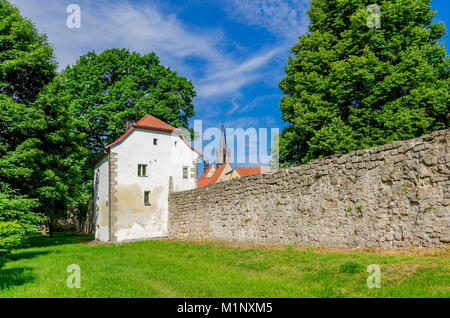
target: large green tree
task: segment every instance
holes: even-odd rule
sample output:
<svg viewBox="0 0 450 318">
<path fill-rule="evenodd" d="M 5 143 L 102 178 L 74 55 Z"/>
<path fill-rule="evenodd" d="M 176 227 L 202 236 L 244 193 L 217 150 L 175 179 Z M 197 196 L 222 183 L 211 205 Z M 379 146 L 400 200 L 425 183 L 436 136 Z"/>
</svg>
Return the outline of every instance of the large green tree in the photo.
<svg viewBox="0 0 450 318">
<path fill-rule="evenodd" d="M 68 110 L 69 100 L 62 94 L 60 75 L 42 89 L 34 102 L 27 104 L 18 102 L 0 93 L 0 191 L 7 193 L 12 189 L 16 193 L 36 200 L 37 204 L 33 206 L 33 210 L 46 217 L 51 221 L 56 218 L 65 216 L 69 206 L 76 205 L 81 197 L 81 169 L 80 164 L 85 154 L 81 144 L 82 135 L 76 134 L 70 114 Z"/>
<path fill-rule="evenodd" d="M 47 43 L 45 35 L 41 35 L 30 21 L 20 16 L 18 9 L 7 2 L 0 0 L 0 200 L 0 226 L 2 230 L 0 236 L 7 237 L 8 246 L 13 246 L 11 241 L 25 233 L 30 228 L 28 222 L 35 222 L 37 214 L 51 220 L 66 213 L 68 206 L 74 204 L 80 197 L 80 169 L 78 165 L 83 150 L 79 145 L 79 136 L 75 132 L 73 121 L 68 109 L 69 99 L 63 94 L 61 89 L 62 77 L 56 77 L 56 64 L 51 46 Z M 14 213 L 14 209 L 22 213 Z"/>
<path fill-rule="evenodd" d="M 127 121 L 136 121 L 145 115 L 150 114 L 176 127 L 187 127 L 189 118 L 194 115 L 194 107 L 192 101 L 196 94 L 192 82 L 168 68 L 161 65 L 158 57 L 154 53 L 142 54 L 124 49 L 108 49 L 99 54 L 90 52 L 80 57 L 75 64 L 66 68 L 62 73 L 63 88 L 61 93 L 69 98 L 69 108 L 72 115 L 76 133 L 84 137 L 83 142 L 83 147 L 87 154 L 79 162 L 81 166 L 83 179 L 82 185 L 84 202 L 88 202 L 92 195 L 92 183 L 93 169 L 91 160 L 110 143 L 124 133 Z M 89 210 L 89 206 L 81 203 L 77 208 L 79 217 L 84 218 Z"/>
<path fill-rule="evenodd" d="M 57 65 L 55 61 L 52 48 L 49 44 L 45 35 L 38 32 L 31 21 L 21 16 L 18 8 L 12 5 L 7 0 L 0 0 L 0 94 L 5 94 L 16 100 L 21 102 L 33 100 L 44 86 L 54 78 Z"/>
<path fill-rule="evenodd" d="M 174 71 L 161 65 L 159 59 L 154 53 L 150 53 L 142 55 L 136 52 L 131 52 L 125 49 L 108 49 L 101 53 L 90 52 L 80 57 L 75 64 L 64 71 L 66 94 L 71 96 L 71 109 L 78 132 L 86 134 L 86 146 L 93 153 L 97 153 L 123 133 L 127 120 L 137 120 L 146 114 L 150 114 L 176 127 L 187 127 L 189 118 L 194 115 L 194 107 L 192 102 L 195 92 L 192 83 L 184 77 L 180 76 Z"/>
<path fill-rule="evenodd" d="M 449 86 L 449 61 L 444 45 L 437 43 L 445 33 L 445 26 L 441 23 L 432 23 L 434 13 L 431 9 L 429 0 L 378 0 L 381 17 L 379 28 L 374 25 L 371 15 L 377 13 L 367 9 L 373 0 L 312 0 L 308 14 L 310 21 L 309 32 L 299 37 L 299 41 L 292 49 L 293 56 L 289 58 L 285 78 L 278 84 L 284 93 L 280 106 L 284 120 L 289 123 L 280 136 L 280 161 L 290 165 L 305 162 L 318 157 L 372 147 L 396 140 L 412 138 L 432 131 L 449 127 Z"/>
</svg>

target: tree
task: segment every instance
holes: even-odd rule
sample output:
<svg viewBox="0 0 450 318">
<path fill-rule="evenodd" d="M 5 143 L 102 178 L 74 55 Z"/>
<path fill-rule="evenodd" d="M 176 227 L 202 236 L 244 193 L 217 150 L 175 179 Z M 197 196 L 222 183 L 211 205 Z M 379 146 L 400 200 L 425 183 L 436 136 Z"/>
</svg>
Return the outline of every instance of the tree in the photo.
<svg viewBox="0 0 450 318">
<path fill-rule="evenodd" d="M 49 219 L 50 236 L 52 236 L 52 224 L 54 219 L 65 217 L 69 207 L 84 203 L 82 196 L 82 163 L 89 154 L 82 146 L 83 134 L 76 133 L 73 120 L 69 111 L 70 96 L 65 95 L 62 88 L 63 76 L 59 75 L 40 92 L 32 107 L 38 114 L 43 123 L 40 133 L 39 142 L 36 146 L 39 156 L 34 163 L 38 169 L 33 174 L 31 180 L 32 187 L 25 190 L 40 203 L 40 208 Z"/>
<path fill-rule="evenodd" d="M 61 80 L 58 76 L 54 81 L 46 86 L 39 94 L 34 102 L 27 105 L 19 103 L 4 95 L 0 95 L 0 191 L 6 192 L 12 189 L 17 193 L 36 200 L 33 211 L 39 213 L 49 219 L 50 223 L 56 218 L 65 216 L 69 206 L 76 204 L 81 195 L 81 164 L 84 149 L 80 145 L 82 136 L 76 134 L 68 110 L 68 102 L 67 97 L 61 94 L 60 84 Z"/>
<path fill-rule="evenodd" d="M 176 127 L 187 127 L 189 118 L 194 115 L 194 107 L 192 101 L 196 94 L 192 82 L 160 64 L 158 57 L 153 53 L 142 55 L 136 52 L 131 52 L 126 49 L 108 49 L 101 53 L 90 52 L 80 57 L 74 65 L 66 68 L 62 74 L 62 94 L 69 97 L 69 109 L 74 121 L 76 132 L 84 137 L 83 144 L 86 154 L 80 162 L 83 179 L 83 200 L 77 204 L 78 218 L 84 218 L 88 212 L 88 203 L 92 196 L 92 183 L 93 169 L 91 160 L 109 144 L 123 134 L 128 121 L 136 121 L 146 114 L 150 114 Z"/>
<path fill-rule="evenodd" d="M 46 36 L 38 33 L 32 22 L 26 19 L 21 16 L 18 9 L 5 0 L 0 0 L 0 94 L 6 94 L 18 102 L 32 101 L 43 87 L 54 78 L 57 65 L 53 53 L 53 49 L 47 42 Z"/>
<path fill-rule="evenodd" d="M 4 261 L 4 257 L 8 255 L 14 248 L 18 247 L 29 232 L 33 230 L 33 226 L 39 221 L 39 216 L 32 212 L 32 208 L 37 203 L 33 200 L 25 197 L 14 195 L 11 193 L 6 193 L 0 192 L 0 268 Z"/>
<path fill-rule="evenodd" d="M 291 50 L 294 56 L 288 58 L 288 65 L 285 69 L 286 77 L 278 84 L 284 94 L 281 100 L 280 107 L 284 120 L 290 123 L 283 131 L 280 138 L 280 161 L 290 164 L 304 163 L 316 158 L 380 145 L 397 140 L 412 138 L 432 131 L 449 127 L 449 61 L 443 44 L 439 45 L 438 41 L 445 33 L 445 26 L 441 23 L 431 23 L 434 14 L 428 1 L 406 0 L 381 0 L 377 2 L 381 10 L 381 28 L 369 28 L 368 19 L 372 12 L 366 7 L 374 1 L 366 0 L 312 0 L 308 15 L 310 19 L 309 32 L 299 37 L 299 41 Z"/>
<path fill-rule="evenodd" d="M 80 57 L 76 64 L 71 67 L 67 67 L 64 72 L 66 93 L 71 96 L 71 111 L 75 120 L 76 127 L 80 133 L 86 134 L 86 147 L 93 153 L 97 153 L 123 133 L 127 120 L 136 120 L 148 113 L 176 127 L 187 127 L 189 118 L 195 114 L 192 100 L 195 95 L 192 83 L 172 70 L 161 65 L 157 56 L 153 53 L 141 55 L 135 51 L 131 53 L 125 49 L 110 49 L 98 54 L 90 52 Z"/>
<path fill-rule="evenodd" d="M 83 149 L 79 145 L 80 136 L 76 134 L 68 108 L 70 102 L 61 89 L 62 77 L 56 77 L 56 64 L 51 46 L 46 42 L 46 35 L 40 35 L 31 22 L 21 17 L 17 8 L 5 1 L 0 0 L 0 195 L 3 202 L 14 202 L 14 207 L 23 206 L 20 210 L 25 215 L 46 217 L 51 220 L 66 213 L 68 206 L 79 200 L 81 177 L 79 163 Z M 20 229 L 22 222 L 8 221 L 2 225 L 2 236 L 12 238 L 27 234 Z"/>
</svg>

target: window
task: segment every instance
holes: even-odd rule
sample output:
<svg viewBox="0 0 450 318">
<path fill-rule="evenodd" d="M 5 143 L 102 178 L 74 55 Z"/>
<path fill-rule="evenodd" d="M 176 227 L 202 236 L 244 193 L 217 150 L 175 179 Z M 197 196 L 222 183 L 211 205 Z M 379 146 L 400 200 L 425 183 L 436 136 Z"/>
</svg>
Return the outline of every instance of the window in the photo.
<svg viewBox="0 0 450 318">
<path fill-rule="evenodd" d="M 177 141 L 174 142 L 175 148 L 177 145 Z"/>
<path fill-rule="evenodd" d="M 150 202 L 150 197 L 151 191 L 145 191 L 144 194 L 144 204 L 145 206 L 149 206 L 151 205 Z"/>
<path fill-rule="evenodd" d="M 188 178 L 188 167 L 183 167 L 183 178 L 186 179 Z"/>
<path fill-rule="evenodd" d="M 141 177 L 146 177 L 147 175 L 147 165 L 142 164 L 138 164 L 138 176 Z"/>
<path fill-rule="evenodd" d="M 159 139 L 155 138 L 153 140 L 153 145 L 157 145 L 158 140 Z"/>
</svg>

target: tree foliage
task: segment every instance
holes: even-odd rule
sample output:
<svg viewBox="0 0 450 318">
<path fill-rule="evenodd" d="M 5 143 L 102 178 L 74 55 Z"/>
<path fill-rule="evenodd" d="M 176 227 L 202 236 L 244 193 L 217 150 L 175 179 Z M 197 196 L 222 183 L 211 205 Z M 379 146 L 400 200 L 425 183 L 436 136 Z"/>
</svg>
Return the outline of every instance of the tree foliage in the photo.
<svg viewBox="0 0 450 318">
<path fill-rule="evenodd" d="M 192 100 L 195 95 L 192 83 L 172 70 L 161 65 L 157 56 L 153 53 L 143 55 L 123 49 L 110 49 L 98 54 L 90 52 L 80 57 L 76 64 L 64 71 L 66 94 L 71 96 L 71 109 L 77 130 L 86 135 L 86 146 L 93 154 L 100 151 L 124 132 L 125 124 L 128 120 L 136 120 L 148 113 L 176 127 L 188 127 L 188 119 L 194 115 Z"/>
<path fill-rule="evenodd" d="M 80 136 L 75 134 L 71 118 L 68 111 L 68 102 L 67 97 L 61 95 L 59 85 L 61 79 L 57 78 L 43 89 L 34 102 L 27 105 L 19 103 L 4 95 L 0 95 L 0 191 L 14 190 L 18 193 L 36 199 L 37 203 L 34 208 L 43 215 L 52 218 L 65 215 L 68 206 L 75 204 L 80 197 L 81 191 L 81 172 L 80 163 L 82 159 L 83 149 L 80 145 Z"/>
<path fill-rule="evenodd" d="M 1 258 L 9 254 L 11 250 L 19 246 L 28 233 L 33 230 L 33 226 L 40 220 L 38 215 L 32 212 L 32 208 L 36 205 L 36 201 L 21 196 L 13 195 L 9 193 L 0 192 L 0 259 Z M 0 260 L 0 268 L 2 261 Z"/>
<path fill-rule="evenodd" d="M 289 164 L 306 162 L 318 157 L 372 147 L 396 140 L 412 138 L 432 131 L 449 127 L 449 62 L 444 45 L 437 42 L 445 33 L 445 26 L 441 23 L 431 23 L 435 12 L 431 11 L 429 1 L 405 0 L 381 0 L 376 2 L 381 10 L 381 28 L 369 28 L 367 22 L 370 13 L 366 7 L 374 1 L 366 0 L 312 0 L 308 15 L 310 19 L 309 32 L 299 37 L 299 41 L 292 49 L 293 57 L 289 57 L 285 78 L 278 84 L 284 94 L 280 103 L 283 119 L 290 124 L 283 131 L 280 138 L 280 161 Z"/>
<path fill-rule="evenodd" d="M 53 49 L 47 42 L 46 36 L 38 33 L 32 22 L 26 19 L 21 16 L 18 9 L 5 0 L 0 0 L 0 94 L 5 94 L 19 102 L 32 101 L 46 84 L 52 80 L 55 75 L 56 66 L 56 62 L 53 55 Z"/>
<path fill-rule="evenodd" d="M 46 217 L 52 219 L 65 214 L 69 205 L 74 204 L 80 197 L 80 181 L 81 177 L 79 163 L 83 149 L 79 145 L 80 136 L 76 134 L 68 108 L 70 99 L 62 93 L 61 85 L 62 80 L 61 76 L 56 77 L 56 64 L 53 57 L 53 50 L 46 42 L 46 37 L 39 34 L 31 22 L 21 17 L 17 8 L 4 1 L 0 1 L 0 192 L 3 202 L 11 202 L 15 205 L 4 205 L 7 212 L 10 206 L 25 215 Z M 2 235 L 10 238 L 2 243 L 11 246 L 14 239 L 25 234 L 21 220 L 5 219 L 2 224 Z"/>
</svg>

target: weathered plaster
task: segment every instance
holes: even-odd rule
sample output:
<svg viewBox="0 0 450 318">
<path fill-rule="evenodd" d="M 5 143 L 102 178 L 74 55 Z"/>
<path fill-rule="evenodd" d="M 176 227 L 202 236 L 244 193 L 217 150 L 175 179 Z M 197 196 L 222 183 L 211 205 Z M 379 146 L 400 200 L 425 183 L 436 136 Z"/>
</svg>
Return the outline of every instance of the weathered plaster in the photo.
<svg viewBox="0 0 450 318">
<path fill-rule="evenodd" d="M 100 159 L 95 167 L 94 178 L 94 217 L 95 239 L 103 241 L 109 241 L 109 198 L 108 200 L 109 194 L 108 190 L 109 188 L 109 181 L 108 177 L 109 173 L 108 157 L 104 156 L 101 160 Z M 96 179 L 98 176 L 98 184 Z"/>
<path fill-rule="evenodd" d="M 109 179 L 109 184 L 101 183 L 97 192 L 101 193 L 101 200 L 106 201 L 109 192 L 110 199 L 109 206 L 102 210 L 101 225 L 109 221 L 104 215 L 109 207 L 111 216 L 109 226 L 111 235 L 109 239 L 105 239 L 104 226 L 98 228 L 99 233 L 96 233 L 96 238 L 103 241 L 121 242 L 122 241 L 144 239 L 167 236 L 169 180 L 172 179 L 172 188 L 174 192 L 184 190 L 192 189 L 197 186 L 196 173 L 196 162 L 200 156 L 195 152 L 178 136 L 169 133 L 140 129 L 135 129 L 123 140 L 110 148 L 110 159 L 97 164 L 97 166 L 106 167 L 102 171 L 102 178 Z M 138 164 L 147 164 L 147 177 L 138 176 Z M 149 207 L 144 204 L 144 191 L 151 191 Z M 188 178 L 183 178 L 183 167 L 188 167 Z M 152 144 L 154 137 L 158 139 L 157 145 Z M 105 192 L 105 187 L 109 189 Z"/>
</svg>

